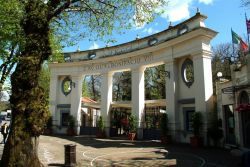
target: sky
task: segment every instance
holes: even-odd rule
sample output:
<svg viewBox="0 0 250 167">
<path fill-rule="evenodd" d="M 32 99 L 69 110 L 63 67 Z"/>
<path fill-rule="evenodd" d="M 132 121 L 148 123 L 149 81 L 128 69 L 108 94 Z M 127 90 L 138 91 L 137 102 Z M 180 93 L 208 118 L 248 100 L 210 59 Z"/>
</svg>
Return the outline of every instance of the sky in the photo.
<svg viewBox="0 0 250 167">
<path fill-rule="evenodd" d="M 231 29 L 244 39 L 247 39 L 247 35 L 245 17 L 245 12 L 249 19 L 250 17 L 250 7 L 243 7 L 241 4 L 241 0 L 168 0 L 170 1 L 168 6 L 164 7 L 164 13 L 160 16 L 156 18 L 153 22 L 142 27 L 138 27 L 134 26 L 131 30 L 126 31 L 126 33 L 122 35 L 114 34 L 117 41 L 116 43 L 109 44 L 109 46 L 112 46 L 128 42 L 134 40 L 138 36 L 142 38 L 164 30 L 168 28 L 170 21 L 173 26 L 195 15 L 197 11 L 197 8 L 199 8 L 200 12 L 208 17 L 205 21 L 205 25 L 209 28 L 214 30 L 218 32 L 218 34 L 211 42 L 211 46 L 214 47 L 222 43 L 227 43 L 232 41 L 231 34 Z M 91 49 L 95 49 L 104 47 L 108 44 L 100 41 L 90 41 L 87 39 L 81 41 L 77 44 L 75 46 L 69 47 L 63 49 L 64 52 L 73 52 L 79 49 L 82 51 Z"/>
</svg>

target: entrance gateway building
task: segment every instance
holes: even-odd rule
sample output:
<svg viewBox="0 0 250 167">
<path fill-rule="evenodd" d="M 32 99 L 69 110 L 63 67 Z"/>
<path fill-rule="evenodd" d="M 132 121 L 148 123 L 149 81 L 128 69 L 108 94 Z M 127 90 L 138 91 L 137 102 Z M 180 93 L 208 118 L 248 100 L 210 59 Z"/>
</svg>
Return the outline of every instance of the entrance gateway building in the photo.
<svg viewBox="0 0 250 167">
<path fill-rule="evenodd" d="M 115 46 L 91 50 L 65 53 L 69 59 L 63 63 L 53 63 L 49 64 L 51 73 L 50 84 L 50 110 L 52 114 L 55 133 L 66 133 L 66 127 L 64 123 L 65 115 L 74 115 L 76 122 L 76 131 L 79 136 L 82 122 L 82 81 L 84 76 L 97 74 L 101 75 L 101 89 L 100 114 L 103 118 L 105 126 L 106 135 L 110 137 L 111 121 L 112 121 L 111 114 L 112 106 L 119 104 L 116 102 L 112 101 L 112 77 L 115 72 L 127 71 L 131 71 L 132 98 L 128 105 L 132 109 L 129 111 L 136 115 L 138 121 L 137 128 L 137 137 L 142 140 L 144 136 L 143 132 L 145 117 L 145 107 L 148 102 L 145 99 L 144 72 L 145 68 L 165 64 L 166 94 L 166 98 L 160 101 L 164 104 L 165 109 L 168 114 L 168 125 L 173 140 L 177 142 L 189 142 L 189 138 L 192 134 L 191 121 L 191 113 L 201 111 L 203 118 L 203 126 L 202 134 L 206 141 L 206 135 L 208 123 L 208 113 L 213 109 L 213 94 L 211 64 L 211 50 L 210 41 L 216 36 L 217 32 L 205 27 L 204 21 L 207 17 L 198 12 L 193 17 L 175 26 L 169 26 L 166 30 L 141 39 L 136 39 L 130 42 Z M 64 88 L 68 85 L 68 89 Z"/>
</svg>

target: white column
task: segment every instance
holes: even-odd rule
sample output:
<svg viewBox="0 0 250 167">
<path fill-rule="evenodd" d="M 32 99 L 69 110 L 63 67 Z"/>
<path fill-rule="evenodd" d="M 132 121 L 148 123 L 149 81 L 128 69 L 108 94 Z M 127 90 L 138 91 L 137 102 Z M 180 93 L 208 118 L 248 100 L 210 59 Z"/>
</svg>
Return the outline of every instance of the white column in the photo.
<svg viewBox="0 0 250 167">
<path fill-rule="evenodd" d="M 179 141 L 179 139 L 177 135 L 177 131 L 180 130 L 179 127 L 180 126 L 179 113 L 177 110 L 177 106 L 178 92 L 177 94 L 178 88 L 178 68 L 175 62 L 173 61 L 165 64 L 165 71 L 169 72 L 169 77 L 170 78 L 166 77 L 166 86 L 165 84 L 166 90 L 166 109 L 168 116 L 169 123 L 168 124 L 168 128 L 170 129 L 170 133 L 173 139 L 175 139 L 175 141 Z"/>
<path fill-rule="evenodd" d="M 107 72 L 109 73 L 104 73 L 102 74 L 101 95 L 101 116 L 103 117 L 105 128 L 106 136 L 109 136 L 110 126 L 110 107 L 112 100 L 112 78 L 113 72 Z"/>
<path fill-rule="evenodd" d="M 212 111 L 213 107 L 212 99 L 213 97 L 212 73 L 211 64 L 211 57 L 210 55 L 206 55 L 203 53 L 198 54 L 200 55 L 195 55 L 193 56 L 194 76 L 194 85 L 193 85 L 195 89 L 195 110 L 201 112 L 203 116 L 203 126 L 204 140 L 205 144 L 207 143 L 206 132 L 207 134 L 208 120 L 208 112 Z"/>
<path fill-rule="evenodd" d="M 76 123 L 76 132 L 78 136 L 80 134 L 80 130 L 81 114 L 81 106 L 82 90 L 82 76 L 71 76 L 72 84 L 72 89 L 70 95 L 71 93 L 71 107 L 70 114 L 74 116 Z"/>
<path fill-rule="evenodd" d="M 138 122 L 137 138 L 140 139 L 144 138 L 143 137 L 143 124 L 144 112 L 145 98 L 145 94 L 144 89 L 145 91 L 144 78 L 144 73 L 145 67 L 138 67 L 140 68 L 132 69 L 132 113 L 136 115 Z"/>
<path fill-rule="evenodd" d="M 53 122 L 52 121 L 53 125 L 59 125 L 59 122 L 60 118 L 61 117 L 57 116 L 56 112 L 57 106 L 57 97 L 58 89 L 60 89 L 60 87 L 58 87 L 58 77 L 59 76 L 51 74 L 53 75 L 50 76 L 50 83 L 49 100 L 49 110 L 50 110 Z"/>
</svg>

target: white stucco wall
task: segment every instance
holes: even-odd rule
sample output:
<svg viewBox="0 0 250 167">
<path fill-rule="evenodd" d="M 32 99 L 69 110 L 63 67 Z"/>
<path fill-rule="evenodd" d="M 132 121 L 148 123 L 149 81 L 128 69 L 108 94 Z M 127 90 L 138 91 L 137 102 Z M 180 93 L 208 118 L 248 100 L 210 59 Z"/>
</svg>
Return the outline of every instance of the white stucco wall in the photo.
<svg viewBox="0 0 250 167">
<path fill-rule="evenodd" d="M 218 33 L 205 27 L 204 20 L 207 17 L 198 13 L 195 16 L 183 22 L 164 31 L 145 38 L 129 42 L 121 45 L 93 50 L 79 52 L 67 53 L 71 57 L 71 61 L 63 63 L 52 63 L 49 65 L 52 75 L 59 80 L 51 82 L 50 102 L 54 104 L 50 107 L 52 113 L 58 113 L 57 104 L 71 104 L 70 113 L 76 116 L 79 122 L 80 105 L 79 100 L 81 95 L 80 78 L 84 75 L 100 74 L 104 77 L 102 82 L 101 113 L 104 118 L 107 135 L 109 127 L 109 117 L 110 105 L 112 101 L 112 74 L 117 71 L 121 71 L 128 70 L 132 72 L 132 110 L 137 115 L 139 122 L 137 127 L 141 128 L 141 121 L 143 121 L 144 111 L 144 68 L 158 65 L 165 64 L 165 70 L 170 73 L 170 77 L 166 79 L 166 108 L 169 114 L 169 124 L 173 138 L 178 141 L 187 142 L 187 137 L 180 136 L 180 131 L 183 130 L 184 121 L 183 114 L 183 107 L 194 107 L 196 111 L 203 111 L 205 120 L 205 128 L 207 122 L 205 114 L 211 110 L 212 81 L 211 66 L 211 55 L 210 40 Z M 181 73 L 181 67 L 185 58 L 189 58 L 193 61 L 194 75 L 194 83 L 188 88 L 182 80 Z M 62 95 L 61 88 L 62 79 L 67 76 L 71 77 L 74 83 L 76 81 L 76 86 L 68 96 Z M 96 58 L 92 60 L 88 59 L 89 53 L 96 53 Z M 193 99 L 196 100 L 188 104 L 180 102 L 186 99 Z M 153 39 L 157 39 L 157 43 L 151 46 L 148 43 Z M 184 34 L 178 34 L 184 27 L 188 28 Z M 56 119 L 60 119 L 58 114 L 54 114 Z M 143 134 L 138 135 L 143 137 Z"/>
</svg>

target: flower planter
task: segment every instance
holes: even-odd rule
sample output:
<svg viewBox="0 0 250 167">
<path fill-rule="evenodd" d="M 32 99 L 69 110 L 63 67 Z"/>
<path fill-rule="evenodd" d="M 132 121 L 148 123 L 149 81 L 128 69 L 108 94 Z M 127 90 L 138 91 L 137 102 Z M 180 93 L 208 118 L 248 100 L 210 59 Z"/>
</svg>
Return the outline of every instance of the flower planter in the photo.
<svg viewBox="0 0 250 167">
<path fill-rule="evenodd" d="M 171 142 L 171 135 L 167 135 L 165 136 L 161 136 L 161 137 L 160 140 L 161 138 L 161 143 L 164 144 L 170 144 Z"/>
<path fill-rule="evenodd" d="M 194 136 L 192 137 L 190 137 L 190 143 L 192 147 L 197 148 L 202 146 L 203 145 L 203 141 L 202 137 Z"/>
<path fill-rule="evenodd" d="M 128 139 L 132 141 L 135 139 L 136 133 L 129 133 L 128 135 Z"/>
<path fill-rule="evenodd" d="M 74 129 L 72 128 L 68 128 L 67 131 L 67 135 L 70 136 L 75 136 L 76 134 Z"/>
<path fill-rule="evenodd" d="M 106 131 L 97 130 L 96 137 L 99 138 L 105 138 L 106 137 L 105 132 Z"/>
</svg>

